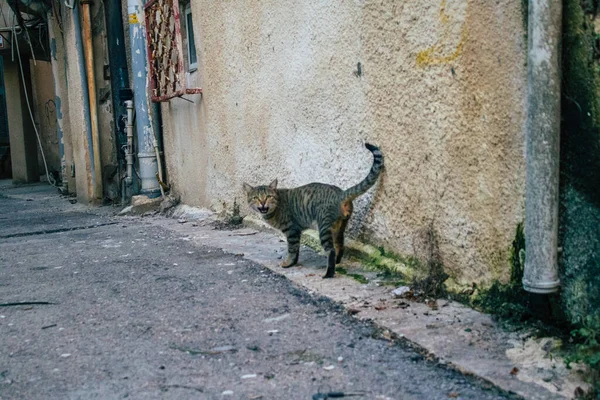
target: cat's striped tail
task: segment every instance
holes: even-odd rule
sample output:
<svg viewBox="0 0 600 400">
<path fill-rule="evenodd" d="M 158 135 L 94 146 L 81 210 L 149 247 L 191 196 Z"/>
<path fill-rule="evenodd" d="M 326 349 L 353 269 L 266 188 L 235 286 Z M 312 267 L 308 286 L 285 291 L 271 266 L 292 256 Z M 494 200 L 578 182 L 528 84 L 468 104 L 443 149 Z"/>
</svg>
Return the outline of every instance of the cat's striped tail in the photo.
<svg viewBox="0 0 600 400">
<path fill-rule="evenodd" d="M 356 185 L 344 191 L 342 196 L 344 200 L 352 200 L 364 193 L 372 186 L 375 184 L 383 168 L 384 162 L 383 154 L 378 147 L 368 143 L 365 143 L 365 147 L 372 152 L 374 158 L 370 172 L 365 179 Z"/>
</svg>

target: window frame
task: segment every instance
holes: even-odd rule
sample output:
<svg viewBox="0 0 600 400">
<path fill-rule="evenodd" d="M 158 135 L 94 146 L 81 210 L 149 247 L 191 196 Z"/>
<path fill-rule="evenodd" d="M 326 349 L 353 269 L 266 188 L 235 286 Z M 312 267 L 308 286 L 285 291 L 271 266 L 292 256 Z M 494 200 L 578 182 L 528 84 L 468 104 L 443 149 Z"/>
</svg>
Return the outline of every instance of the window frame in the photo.
<svg viewBox="0 0 600 400">
<path fill-rule="evenodd" d="M 187 50 L 188 72 L 191 73 L 197 71 L 198 67 L 198 57 L 197 50 L 195 44 L 195 38 L 193 30 L 193 20 L 191 7 L 191 3 L 188 2 L 185 7 L 184 11 L 186 31 L 187 46 Z M 190 34 L 193 40 L 193 48 L 195 59 L 196 59 L 194 63 L 191 62 L 192 48 L 192 41 L 190 41 Z M 192 20 L 192 26 L 190 30 L 189 21 Z M 190 16 L 190 18 L 187 17 Z"/>
</svg>

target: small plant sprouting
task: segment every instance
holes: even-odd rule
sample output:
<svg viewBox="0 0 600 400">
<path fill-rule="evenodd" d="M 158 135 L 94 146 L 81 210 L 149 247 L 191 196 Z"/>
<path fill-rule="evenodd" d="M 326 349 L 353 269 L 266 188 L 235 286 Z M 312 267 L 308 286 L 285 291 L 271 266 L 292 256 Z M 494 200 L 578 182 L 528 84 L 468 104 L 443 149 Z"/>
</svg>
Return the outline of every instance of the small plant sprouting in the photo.
<svg viewBox="0 0 600 400">
<path fill-rule="evenodd" d="M 242 224 L 243 220 L 243 218 L 240 214 L 240 207 L 238 203 L 237 204 L 237 199 L 234 198 L 233 209 L 232 215 L 229 217 L 229 221 L 228 222 L 232 225 L 238 225 Z"/>
</svg>

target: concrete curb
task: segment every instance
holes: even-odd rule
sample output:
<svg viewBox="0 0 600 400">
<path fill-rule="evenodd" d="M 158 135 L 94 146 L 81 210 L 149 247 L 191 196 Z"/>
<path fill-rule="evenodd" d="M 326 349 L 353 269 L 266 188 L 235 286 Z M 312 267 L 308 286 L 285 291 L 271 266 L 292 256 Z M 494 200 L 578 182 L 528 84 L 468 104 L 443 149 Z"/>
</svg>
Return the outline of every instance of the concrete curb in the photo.
<svg viewBox="0 0 600 400">
<path fill-rule="evenodd" d="M 475 376 L 503 390 L 532 400 L 553 399 L 572 399 L 577 386 L 587 391 L 588 386 L 579 370 L 584 366 L 574 364 L 569 371 L 557 352 L 560 348 L 560 341 L 553 338 L 533 338 L 530 332 L 505 332 L 491 317 L 457 303 L 438 299 L 435 308 L 430 305 L 405 299 L 396 299 L 392 296 L 390 287 L 380 286 L 376 283 L 361 284 L 350 278 L 339 274 L 333 279 L 321 279 L 325 261 L 323 257 L 305 248 L 301 252 L 300 267 L 285 269 L 279 267 L 280 260 L 287 251 L 282 234 L 274 231 L 260 219 L 253 216 L 244 218 L 245 228 L 233 231 L 213 229 L 209 223 L 217 219 L 215 214 L 210 215 L 207 210 L 198 210 L 185 206 L 177 206 L 175 213 L 181 222 L 187 218 L 198 221 L 192 224 L 174 223 L 170 220 L 155 219 L 162 226 L 185 235 L 187 240 L 192 240 L 198 244 L 220 248 L 224 251 L 239 254 L 283 276 L 310 292 L 327 297 L 342 306 L 357 319 L 370 321 L 391 338 L 403 338 L 426 353 L 427 357 L 454 368 L 463 373 Z M 350 240 L 349 247 L 368 259 L 382 256 L 378 249 Z M 308 232 L 303 238 L 303 243 L 319 248 L 317 233 Z M 390 268 L 404 269 L 409 267 L 389 263 Z M 353 261 L 344 261 L 342 266 L 352 268 Z"/>
</svg>

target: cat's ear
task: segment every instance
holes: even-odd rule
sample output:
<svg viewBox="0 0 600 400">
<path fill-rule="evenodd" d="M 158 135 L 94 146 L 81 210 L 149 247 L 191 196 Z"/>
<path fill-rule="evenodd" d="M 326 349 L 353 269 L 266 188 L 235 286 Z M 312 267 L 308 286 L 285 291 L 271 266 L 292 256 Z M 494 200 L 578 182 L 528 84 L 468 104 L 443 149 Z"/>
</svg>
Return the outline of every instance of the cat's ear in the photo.
<svg viewBox="0 0 600 400">
<path fill-rule="evenodd" d="M 274 190 L 277 189 L 277 185 L 278 183 L 277 179 L 275 179 L 270 183 L 269 188 Z"/>
<path fill-rule="evenodd" d="M 254 188 L 248 184 L 244 182 L 243 184 L 243 188 L 247 195 L 248 194 L 254 189 Z"/>
</svg>

